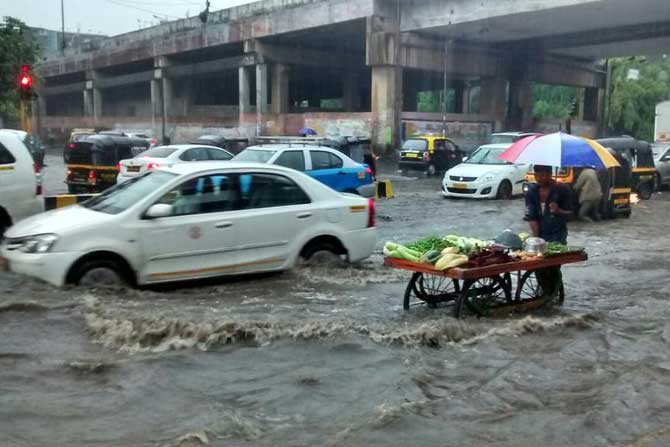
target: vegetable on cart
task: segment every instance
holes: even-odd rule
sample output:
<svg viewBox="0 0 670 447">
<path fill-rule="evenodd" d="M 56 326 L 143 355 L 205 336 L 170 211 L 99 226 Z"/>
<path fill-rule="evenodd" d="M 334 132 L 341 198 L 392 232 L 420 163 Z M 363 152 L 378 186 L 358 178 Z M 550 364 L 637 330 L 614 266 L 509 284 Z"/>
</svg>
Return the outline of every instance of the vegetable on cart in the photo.
<svg viewBox="0 0 670 447">
<path fill-rule="evenodd" d="M 557 290 L 547 294 L 543 288 L 540 270 L 588 260 L 588 255 L 580 248 L 569 247 L 549 242 L 544 253 L 529 253 L 500 246 L 488 241 L 452 235 L 443 238 L 429 237 L 405 246 L 391 242 L 384 246 L 385 264 L 391 267 L 413 272 L 405 291 L 403 306 L 407 311 L 413 304 L 425 303 L 433 307 L 440 303 L 454 302 L 454 315 L 459 318 L 469 315 L 483 316 L 532 309 L 556 300 L 560 305 L 563 301 L 565 292 L 561 275 Z"/>
</svg>

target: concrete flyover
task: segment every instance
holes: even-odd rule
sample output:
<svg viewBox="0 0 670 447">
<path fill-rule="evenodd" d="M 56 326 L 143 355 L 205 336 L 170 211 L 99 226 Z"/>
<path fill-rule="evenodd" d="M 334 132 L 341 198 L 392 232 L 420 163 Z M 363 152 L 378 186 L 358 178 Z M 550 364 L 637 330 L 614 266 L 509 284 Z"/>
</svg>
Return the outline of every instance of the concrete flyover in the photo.
<svg viewBox="0 0 670 447">
<path fill-rule="evenodd" d="M 599 132 L 605 100 L 606 72 L 599 60 L 614 56 L 661 53 L 670 43 L 670 2 L 664 0 L 428 0 L 266 0 L 210 13 L 206 24 L 195 17 L 109 38 L 86 48 L 72 48 L 63 56 L 47 60 L 38 68 L 44 81 L 37 106 L 37 123 L 43 133 L 54 135 L 75 127 L 110 127 L 140 130 L 175 141 L 186 141 L 204 132 L 249 137 L 266 134 L 294 134 L 305 125 L 327 134 L 370 134 L 379 151 L 395 147 L 404 134 L 425 131 L 446 132 L 460 144 L 471 147 L 485 140 L 490 132 L 502 130 L 557 130 L 562 123 L 538 121 L 533 118 L 533 84 L 570 85 L 583 89 L 578 116 L 571 127 L 574 132 L 593 136 Z M 445 92 L 448 98 L 446 109 L 422 102 L 423 92 Z"/>
</svg>

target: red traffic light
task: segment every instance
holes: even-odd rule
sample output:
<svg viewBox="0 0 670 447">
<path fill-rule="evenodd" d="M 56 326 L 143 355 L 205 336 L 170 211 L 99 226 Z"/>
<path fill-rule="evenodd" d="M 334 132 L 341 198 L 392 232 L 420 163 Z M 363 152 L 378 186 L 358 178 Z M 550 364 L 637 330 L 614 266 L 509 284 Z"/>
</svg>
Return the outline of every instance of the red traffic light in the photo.
<svg viewBox="0 0 670 447">
<path fill-rule="evenodd" d="M 24 73 L 26 73 L 30 71 L 30 66 L 26 64 L 25 64 L 23 65 L 22 66 L 22 70 L 20 70 Z"/>
<path fill-rule="evenodd" d="M 26 89 L 31 87 L 32 83 L 32 78 L 30 75 L 24 74 L 22 76 L 21 74 L 19 81 L 21 88 L 22 88 Z"/>
</svg>

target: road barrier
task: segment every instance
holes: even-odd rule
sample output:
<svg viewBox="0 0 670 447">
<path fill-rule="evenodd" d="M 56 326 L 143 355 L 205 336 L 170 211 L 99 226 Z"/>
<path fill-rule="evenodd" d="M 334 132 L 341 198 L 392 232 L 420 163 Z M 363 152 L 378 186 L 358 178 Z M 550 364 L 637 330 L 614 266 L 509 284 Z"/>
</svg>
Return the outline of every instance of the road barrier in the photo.
<svg viewBox="0 0 670 447">
<path fill-rule="evenodd" d="M 45 196 L 44 199 L 45 211 L 68 206 L 80 203 L 93 197 L 97 196 L 97 194 L 80 194 L 76 195 L 68 194 L 66 195 Z"/>
<path fill-rule="evenodd" d="M 375 192 L 375 198 L 385 198 L 389 199 L 394 197 L 391 181 L 389 180 L 378 180 L 376 185 Z"/>
</svg>

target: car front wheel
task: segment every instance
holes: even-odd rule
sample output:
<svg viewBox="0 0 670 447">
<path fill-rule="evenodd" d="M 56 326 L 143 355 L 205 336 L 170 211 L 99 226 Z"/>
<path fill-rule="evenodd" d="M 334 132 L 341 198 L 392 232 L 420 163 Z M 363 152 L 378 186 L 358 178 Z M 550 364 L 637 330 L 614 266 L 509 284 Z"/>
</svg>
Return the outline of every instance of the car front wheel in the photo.
<svg viewBox="0 0 670 447">
<path fill-rule="evenodd" d="M 113 259 L 95 259 L 87 261 L 76 267 L 71 276 L 71 283 L 85 287 L 92 287 L 103 288 L 118 287 L 126 285 L 127 281 L 121 265 Z"/>
<path fill-rule="evenodd" d="M 507 180 L 503 180 L 499 185 L 496 197 L 498 199 L 504 200 L 508 200 L 512 199 L 513 195 L 512 184 Z"/>
</svg>

